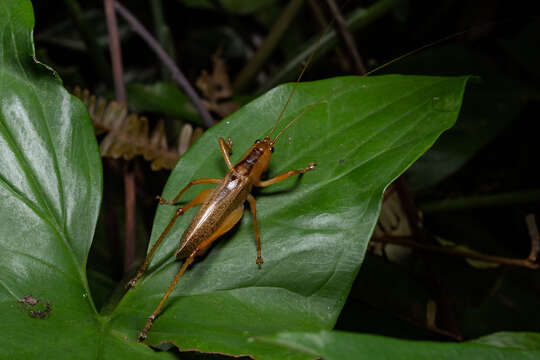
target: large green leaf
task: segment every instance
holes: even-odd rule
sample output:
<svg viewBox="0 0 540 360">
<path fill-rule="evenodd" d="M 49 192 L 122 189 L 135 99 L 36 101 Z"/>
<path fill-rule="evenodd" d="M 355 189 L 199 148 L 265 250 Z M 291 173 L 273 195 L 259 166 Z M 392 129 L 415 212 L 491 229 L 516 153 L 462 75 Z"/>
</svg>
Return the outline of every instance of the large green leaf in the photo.
<svg viewBox="0 0 540 360">
<path fill-rule="evenodd" d="M 466 78 L 385 76 L 366 78 L 339 78 L 301 84 L 288 108 L 280 127 L 316 101 L 352 81 L 350 86 L 318 105 L 290 128 L 277 142 L 270 169 L 270 176 L 317 161 L 319 167 L 300 178 L 292 178 L 257 193 L 257 212 L 261 228 L 264 264 L 259 271 L 255 263 L 255 242 L 251 215 L 246 214 L 238 227 L 214 246 L 205 258 L 198 262 L 184 275 L 149 334 L 148 344 L 172 341 L 180 347 L 235 354 L 249 353 L 261 358 L 282 358 L 295 355 L 286 351 L 279 352 L 266 344 L 248 341 L 252 336 L 285 331 L 303 331 L 332 328 L 363 259 L 372 230 L 377 219 L 383 190 L 434 142 L 440 133 L 454 124 L 459 111 Z M 208 131 L 177 164 L 164 190 L 164 197 L 170 199 L 193 178 L 222 177 L 226 169 L 217 145 L 217 138 L 231 136 L 235 142 L 233 160 L 238 160 L 255 139 L 264 137 L 273 124 L 293 86 L 288 85 L 277 88 L 256 100 Z M 180 265 L 173 257 L 175 247 L 192 214 L 188 215 L 177 222 L 165 242 L 155 254 L 146 277 L 126 295 L 112 315 L 113 326 L 134 339 L 165 291 Z M 151 243 L 155 241 L 175 211 L 173 206 L 160 206 L 157 211 Z M 190 199 L 205 186 L 186 193 L 185 199 Z"/>
<path fill-rule="evenodd" d="M 0 277 L 0 332 L 0 357 L 8 359 L 27 359 L 39 357 L 51 359 L 71 359 L 124 358 L 135 355 L 153 356 L 153 350 L 128 342 L 105 326 L 105 319 L 97 314 L 89 292 L 86 276 L 86 259 L 92 240 L 101 198 L 102 174 L 98 149 L 88 114 L 82 103 L 67 93 L 53 71 L 35 60 L 32 33 L 34 21 L 31 3 L 23 0 L 12 1 L 0 0 Z"/>
<path fill-rule="evenodd" d="M 256 340 L 289 348 L 305 354 L 322 357 L 326 360 L 371 359 L 434 359 L 434 358 L 447 360 L 460 359 L 538 359 L 540 355 L 540 334 L 534 333 L 499 333 L 462 343 L 444 343 L 420 341 L 411 341 L 366 334 L 351 333 L 336 331 L 322 331 L 318 333 L 282 333 L 274 336 L 261 338 Z"/>
</svg>

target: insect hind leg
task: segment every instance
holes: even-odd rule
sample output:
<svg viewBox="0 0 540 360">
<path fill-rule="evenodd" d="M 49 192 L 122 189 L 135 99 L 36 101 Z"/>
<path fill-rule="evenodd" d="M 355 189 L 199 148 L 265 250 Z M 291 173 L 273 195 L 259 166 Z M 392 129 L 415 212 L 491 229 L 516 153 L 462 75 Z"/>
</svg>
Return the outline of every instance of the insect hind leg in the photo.
<svg viewBox="0 0 540 360">
<path fill-rule="evenodd" d="M 244 207 L 241 205 L 230 213 L 228 216 L 214 233 L 207 239 L 200 243 L 185 261 L 171 283 L 167 291 L 160 302 L 151 315 L 150 315 L 144 328 L 140 333 L 137 340 L 139 342 L 143 341 L 147 336 L 147 334 L 160 312 L 164 304 L 174 288 L 189 266 L 194 260 L 196 256 L 203 254 L 214 241 L 222 235 L 230 230 L 241 218 L 243 214 Z"/>
<path fill-rule="evenodd" d="M 191 201 L 187 204 L 177 210 L 167 226 L 153 246 L 148 254 L 139 270 L 134 278 L 129 281 L 126 285 L 127 290 L 128 289 L 135 286 L 138 280 L 142 277 L 146 270 L 149 264 L 150 260 L 154 253 L 157 249 L 176 221 L 178 217 L 184 214 L 188 209 L 192 207 L 203 203 L 212 193 L 213 189 L 209 188 L 204 190 L 200 193 Z"/>
</svg>

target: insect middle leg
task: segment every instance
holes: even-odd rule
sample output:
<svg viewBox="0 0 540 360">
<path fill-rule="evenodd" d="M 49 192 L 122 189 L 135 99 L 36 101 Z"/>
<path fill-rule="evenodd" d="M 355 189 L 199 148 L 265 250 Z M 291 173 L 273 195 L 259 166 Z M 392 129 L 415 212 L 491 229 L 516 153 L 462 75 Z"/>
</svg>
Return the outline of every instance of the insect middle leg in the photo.
<svg viewBox="0 0 540 360">
<path fill-rule="evenodd" d="M 143 341 L 147 336 L 147 334 L 161 310 L 161 309 L 169 296 L 181 277 L 189 266 L 194 260 L 196 256 L 204 253 L 207 249 L 217 238 L 230 230 L 241 218 L 243 214 L 244 206 L 242 205 L 232 211 L 215 232 L 207 239 L 201 242 L 185 261 L 171 283 L 167 291 L 158 305 L 148 319 L 144 328 L 140 333 L 137 340 L 139 342 Z"/>
<path fill-rule="evenodd" d="M 148 254 L 139 270 L 134 278 L 129 281 L 126 285 L 127 290 L 128 289 L 135 286 L 137 282 L 142 276 L 146 270 L 149 264 L 151 258 L 159 246 L 174 224 L 179 216 L 183 215 L 188 209 L 192 207 L 203 203 L 210 195 L 213 189 L 209 188 L 204 190 L 200 193 L 191 201 L 182 207 L 177 210 L 167 226 L 153 246 Z M 204 180 L 221 180 L 219 179 L 201 179 L 193 181 L 189 184 L 181 191 L 177 197 L 178 198 L 190 187 L 197 181 Z M 202 181 L 197 183 L 203 183 Z M 175 198 L 176 201 L 179 200 Z"/>
<path fill-rule="evenodd" d="M 273 178 L 267 180 L 254 183 L 254 185 L 260 187 L 264 187 L 269 186 L 284 180 L 296 174 L 302 174 L 315 168 L 316 164 L 317 163 L 313 162 L 308 164 L 308 167 L 301 169 L 291 170 L 277 176 Z M 256 213 L 256 202 L 253 196 L 250 193 L 247 198 L 247 199 L 250 204 L 250 208 L 252 213 L 253 218 L 256 237 L 257 253 L 257 257 L 256 262 L 260 268 L 264 261 L 263 260 L 261 254 L 261 244 L 260 235 Z"/>
<path fill-rule="evenodd" d="M 160 201 L 160 204 L 175 205 L 179 200 L 182 195 L 190 188 L 194 185 L 206 183 L 213 184 L 219 184 L 222 180 L 223 179 L 215 178 L 202 178 L 204 179 L 199 179 L 193 180 L 180 191 L 175 198 L 171 201 L 169 201 L 159 196 L 155 197 Z"/>
<path fill-rule="evenodd" d="M 256 237 L 257 255 L 256 262 L 260 269 L 264 261 L 261 255 L 261 245 L 260 234 L 256 213 L 256 202 L 254 197 L 250 194 L 247 197 L 247 199 L 250 204 L 250 208 L 253 218 L 255 233 Z"/>
</svg>

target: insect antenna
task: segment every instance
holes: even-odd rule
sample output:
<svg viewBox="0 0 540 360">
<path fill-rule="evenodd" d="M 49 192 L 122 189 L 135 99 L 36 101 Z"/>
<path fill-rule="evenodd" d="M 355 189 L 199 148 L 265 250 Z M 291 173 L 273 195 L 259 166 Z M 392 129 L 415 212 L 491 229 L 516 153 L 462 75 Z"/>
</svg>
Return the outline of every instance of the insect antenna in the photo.
<svg viewBox="0 0 540 360">
<path fill-rule="evenodd" d="M 335 19 L 332 19 L 326 26 L 325 30 L 323 32 L 319 37 L 316 44 L 307 60 L 306 60 L 302 69 L 284 105 L 283 106 L 281 111 L 274 125 L 267 135 L 266 137 L 270 137 L 277 126 L 279 122 L 283 116 L 292 98 L 303 75 L 307 69 L 311 62 L 316 52 L 317 51 L 324 36 L 332 25 Z"/>
<path fill-rule="evenodd" d="M 274 145 L 279 137 L 297 120 L 316 106 L 322 103 L 337 94 L 345 90 L 361 80 L 361 79 L 394 63 L 428 48 L 448 40 L 464 34 L 470 31 L 471 29 L 461 31 L 451 34 L 445 37 L 432 42 L 415 49 L 397 57 L 377 67 L 333 90 L 323 97 L 307 107 L 298 115 L 294 118 L 284 127 L 280 130 L 276 136 L 269 144 Z M 298 83 L 296 83 L 293 92 L 296 90 Z M 283 114 L 285 109 L 283 109 L 282 114 Z M 274 126 L 273 130 L 277 124 Z"/>
</svg>

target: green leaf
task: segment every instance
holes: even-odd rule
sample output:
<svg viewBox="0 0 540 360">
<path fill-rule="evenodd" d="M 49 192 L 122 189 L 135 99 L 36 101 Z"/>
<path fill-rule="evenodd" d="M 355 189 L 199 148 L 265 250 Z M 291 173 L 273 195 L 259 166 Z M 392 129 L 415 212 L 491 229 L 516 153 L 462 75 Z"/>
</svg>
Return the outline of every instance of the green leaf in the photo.
<svg viewBox="0 0 540 360">
<path fill-rule="evenodd" d="M 291 169 L 305 167 L 310 161 L 318 161 L 317 168 L 300 178 L 293 178 L 256 192 L 258 217 L 262 238 L 262 254 L 265 261 L 260 271 L 255 263 L 255 241 L 252 218 L 248 213 L 239 225 L 221 240 L 184 275 L 170 297 L 164 310 L 150 331 L 147 343 L 155 344 L 171 340 L 181 348 L 236 354 L 251 354 L 261 359 L 298 358 L 297 354 L 275 349 L 267 344 L 248 342 L 251 337 L 283 331 L 309 331 L 332 328 L 343 305 L 362 260 L 379 211 L 383 190 L 434 142 L 441 132 L 453 125 L 459 112 L 466 77 L 449 78 L 412 76 L 385 76 L 362 78 L 339 78 L 300 84 L 280 124 L 279 129 L 312 104 L 337 89 L 337 94 L 321 102 L 289 128 L 277 142 L 268 177 Z M 217 138 L 231 136 L 235 143 L 233 161 L 237 161 L 254 141 L 265 136 L 273 124 L 293 86 L 285 84 L 257 99 L 211 129 L 182 157 L 171 175 L 163 193 L 164 198 L 171 199 L 192 179 L 224 176 L 226 170 L 217 143 Z M 149 271 L 136 288 L 130 291 L 111 315 L 113 325 L 134 340 L 181 265 L 172 257 L 178 240 L 194 212 L 179 220 L 152 259 Z M 161 206 L 157 210 L 151 242 L 155 241 L 173 215 L 175 207 Z M 203 185 L 187 192 L 184 199 L 189 200 L 203 189 Z"/>
<path fill-rule="evenodd" d="M 158 82 L 152 85 L 136 84 L 131 84 L 127 86 L 127 92 L 130 105 L 138 112 L 153 112 L 165 115 L 176 117 L 194 122 L 201 123 L 200 117 L 194 107 L 185 94 L 180 91 L 173 83 L 163 82 Z"/>
<path fill-rule="evenodd" d="M 0 165 L 0 311 L 2 315 L 0 345 L 3 358 L 16 359 L 43 357 L 49 359 L 69 359 L 126 358 L 134 355 L 155 356 L 154 352 L 144 346 L 126 342 L 123 337 L 105 326 L 105 319 L 97 314 L 89 292 L 85 270 L 87 256 L 93 236 L 101 199 L 102 175 L 101 164 L 93 129 L 84 105 L 66 91 L 53 71 L 35 60 L 32 32 L 34 21 L 31 3 L 23 0 L 13 1 L 0 0 L 0 153 L 2 157 Z"/>
<path fill-rule="evenodd" d="M 497 333 L 478 339 L 462 343 L 446 343 L 403 340 L 367 334 L 361 334 L 336 331 L 322 331 L 318 333 L 283 333 L 273 336 L 263 337 L 255 340 L 289 348 L 299 352 L 315 356 L 322 357 L 326 360 L 363 359 L 387 359 L 391 358 L 408 359 L 441 359 L 446 360 L 463 359 L 537 359 L 540 355 L 540 334 L 534 333 Z"/>
</svg>

